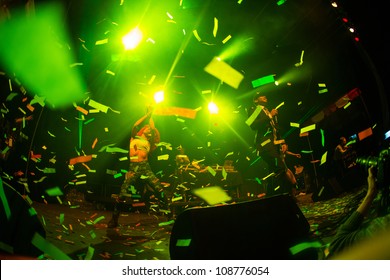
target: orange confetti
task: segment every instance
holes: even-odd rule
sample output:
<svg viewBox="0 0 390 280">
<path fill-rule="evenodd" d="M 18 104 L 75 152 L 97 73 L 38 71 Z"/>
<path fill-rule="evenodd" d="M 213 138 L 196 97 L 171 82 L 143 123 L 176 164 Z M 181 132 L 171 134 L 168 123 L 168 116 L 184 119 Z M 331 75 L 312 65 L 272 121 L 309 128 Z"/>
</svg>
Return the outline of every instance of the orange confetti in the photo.
<svg viewBox="0 0 390 280">
<path fill-rule="evenodd" d="M 145 206 L 145 203 L 141 202 L 143 203 L 133 203 L 132 206 L 134 207 L 138 207 Z"/>
<path fill-rule="evenodd" d="M 98 137 L 97 139 L 96 137 L 92 145 L 92 149 L 94 149 L 98 141 Z"/>
<path fill-rule="evenodd" d="M 28 120 L 30 120 L 34 117 L 32 115 L 24 118 L 19 118 L 15 119 L 15 122 L 18 123 Z"/>
<path fill-rule="evenodd" d="M 77 163 L 87 162 L 92 160 L 92 155 L 89 155 L 85 156 L 81 156 L 70 159 L 69 162 L 70 165 L 73 165 Z"/>
<path fill-rule="evenodd" d="M 83 163 L 81 164 L 85 167 L 86 167 L 87 170 L 90 170 L 90 168 L 87 164 Z"/>
<path fill-rule="evenodd" d="M 36 109 L 31 105 L 29 104 L 26 105 L 27 109 L 28 109 L 32 112 Z"/>
<path fill-rule="evenodd" d="M 171 115 L 184 117 L 192 119 L 195 119 L 196 117 L 197 111 L 192 109 L 176 107 L 171 107 L 167 108 L 156 108 L 154 112 L 154 115 L 163 115 L 167 116 Z"/>
<path fill-rule="evenodd" d="M 84 115 L 88 115 L 88 111 L 85 109 L 79 106 L 77 106 L 76 109 L 77 110 L 84 114 Z"/>
</svg>

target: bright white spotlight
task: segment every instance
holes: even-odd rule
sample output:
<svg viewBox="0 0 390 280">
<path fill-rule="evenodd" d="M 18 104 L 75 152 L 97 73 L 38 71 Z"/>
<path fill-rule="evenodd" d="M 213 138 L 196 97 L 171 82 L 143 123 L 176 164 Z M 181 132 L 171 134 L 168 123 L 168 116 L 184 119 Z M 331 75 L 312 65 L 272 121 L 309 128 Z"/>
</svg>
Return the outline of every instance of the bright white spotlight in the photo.
<svg viewBox="0 0 390 280">
<path fill-rule="evenodd" d="M 126 50 L 130 50 L 134 49 L 138 46 L 142 39 L 143 35 L 141 30 L 137 27 L 136 27 L 133 29 L 128 33 L 124 36 L 122 38 L 122 43 L 123 43 Z"/>
<path fill-rule="evenodd" d="M 213 102 L 210 102 L 208 105 L 208 107 L 210 114 L 218 114 L 219 110 L 218 106 Z"/>
<path fill-rule="evenodd" d="M 154 99 L 156 103 L 156 104 L 160 103 L 164 101 L 164 91 L 163 90 L 156 92 L 154 95 Z"/>
</svg>

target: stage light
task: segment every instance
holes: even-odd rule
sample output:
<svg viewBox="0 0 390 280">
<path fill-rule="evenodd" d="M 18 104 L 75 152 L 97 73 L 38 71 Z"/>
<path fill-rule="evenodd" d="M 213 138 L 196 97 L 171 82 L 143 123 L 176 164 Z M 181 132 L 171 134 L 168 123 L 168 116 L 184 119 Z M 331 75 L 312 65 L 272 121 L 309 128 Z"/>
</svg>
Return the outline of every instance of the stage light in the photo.
<svg viewBox="0 0 390 280">
<path fill-rule="evenodd" d="M 158 104 L 164 101 L 164 91 L 162 90 L 159 91 L 154 94 L 154 99 L 156 103 L 157 104 Z"/>
<path fill-rule="evenodd" d="M 333 1 L 332 0 L 331 5 L 335 8 L 339 7 L 338 6 L 337 2 Z"/>
<path fill-rule="evenodd" d="M 208 105 L 208 107 L 210 114 L 217 114 L 219 113 L 219 109 L 217 105 L 213 102 L 210 102 Z"/>
<path fill-rule="evenodd" d="M 142 39 L 143 35 L 141 30 L 137 27 L 136 27 L 133 29 L 128 33 L 124 36 L 122 38 L 122 42 L 126 50 L 130 50 L 134 49 L 138 46 Z"/>
</svg>

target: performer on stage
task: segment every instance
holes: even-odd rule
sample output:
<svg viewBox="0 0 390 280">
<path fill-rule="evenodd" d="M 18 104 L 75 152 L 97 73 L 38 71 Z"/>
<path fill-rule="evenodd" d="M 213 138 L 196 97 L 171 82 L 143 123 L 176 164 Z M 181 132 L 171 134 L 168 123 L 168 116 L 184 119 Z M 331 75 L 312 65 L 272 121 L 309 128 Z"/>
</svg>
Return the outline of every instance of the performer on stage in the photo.
<svg viewBox="0 0 390 280">
<path fill-rule="evenodd" d="M 133 126 L 131 135 L 129 149 L 130 163 L 129 170 L 126 174 L 125 179 L 120 190 L 117 201 L 118 203 L 125 202 L 127 198 L 133 196 L 128 192 L 131 185 L 135 184 L 138 179 L 142 179 L 155 195 L 148 198 L 151 199 L 155 199 L 156 206 L 161 207 L 167 207 L 167 199 L 160 181 L 153 172 L 148 161 L 149 154 L 156 148 L 156 144 L 160 141 L 160 135 L 154 124 L 152 117 L 152 108 L 149 107 L 146 114 L 138 120 L 137 120 Z M 109 227 L 118 227 L 118 220 L 120 212 L 116 203 L 112 218 L 108 224 Z M 152 205 L 151 201 L 147 201 Z"/>
<path fill-rule="evenodd" d="M 288 155 L 293 156 L 297 158 L 301 158 L 301 155 L 297 153 L 294 153 L 288 150 L 288 146 L 287 143 L 283 143 L 282 142 L 280 151 L 285 165 L 286 170 L 286 174 L 289 181 L 290 182 L 295 186 L 297 183 L 297 181 L 293 172 L 291 171 L 286 162 L 286 156 Z M 296 189 L 297 188 L 293 188 L 293 193 L 295 193 Z"/>
<path fill-rule="evenodd" d="M 254 105 L 249 109 L 248 113 L 249 117 L 246 122 L 251 128 L 251 129 L 256 131 L 255 140 L 255 145 L 258 154 L 267 164 L 271 172 L 272 172 L 277 176 L 283 174 L 284 178 L 293 185 L 296 185 L 295 177 L 287 176 L 291 173 L 285 164 L 284 158 L 281 152 L 280 147 L 285 141 L 281 139 L 277 120 L 278 110 L 274 109 L 270 110 L 267 108 L 268 100 L 267 96 L 257 91 L 253 99 Z"/>
<path fill-rule="evenodd" d="M 340 137 L 339 142 L 334 151 L 333 158 L 335 165 L 335 174 L 336 178 L 340 179 L 344 176 L 345 170 L 346 169 L 344 160 L 347 153 L 349 149 L 349 146 L 347 146 L 347 139 L 344 137 Z"/>
</svg>

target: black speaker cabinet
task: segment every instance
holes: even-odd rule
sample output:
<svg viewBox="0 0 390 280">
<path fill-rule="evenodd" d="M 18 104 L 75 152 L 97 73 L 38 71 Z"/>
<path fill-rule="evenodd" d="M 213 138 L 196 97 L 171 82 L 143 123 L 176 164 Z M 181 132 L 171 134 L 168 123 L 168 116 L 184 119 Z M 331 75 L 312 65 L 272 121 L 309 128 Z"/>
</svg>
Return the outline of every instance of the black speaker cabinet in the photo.
<svg viewBox="0 0 390 280">
<path fill-rule="evenodd" d="M 17 255 L 21 257 L 37 257 L 43 253 L 43 252 L 34 246 L 31 242 L 35 233 L 39 233 L 44 238 L 46 238 L 46 233 L 44 228 L 37 216 L 35 211 L 28 203 L 19 192 L 5 182 L 1 182 L 3 187 L 1 191 L 0 209 L 0 238 L 1 246 L 0 250 L 12 255 Z"/>
<path fill-rule="evenodd" d="M 178 216 L 172 229 L 169 248 L 170 252 L 170 259 L 175 260 L 252 260 L 262 259 L 275 260 L 298 259 L 315 259 L 315 256 L 294 256 L 289 249 L 293 246 L 310 240 L 310 225 L 293 199 L 287 194 L 262 199 L 226 205 L 187 209 Z"/>
</svg>

